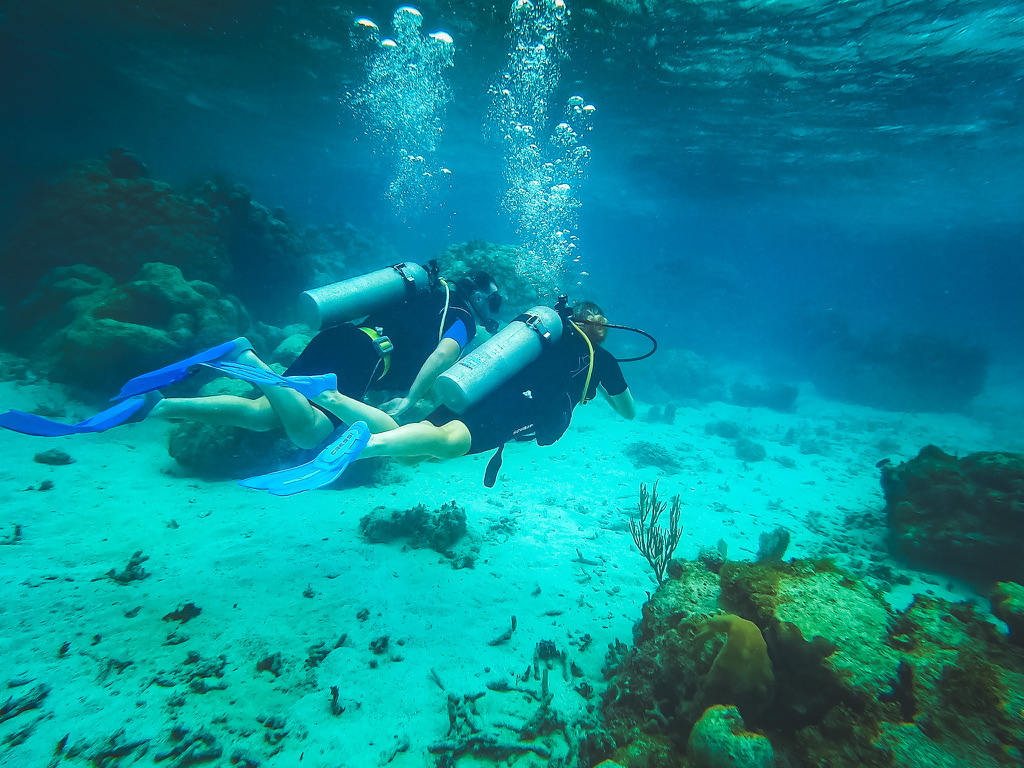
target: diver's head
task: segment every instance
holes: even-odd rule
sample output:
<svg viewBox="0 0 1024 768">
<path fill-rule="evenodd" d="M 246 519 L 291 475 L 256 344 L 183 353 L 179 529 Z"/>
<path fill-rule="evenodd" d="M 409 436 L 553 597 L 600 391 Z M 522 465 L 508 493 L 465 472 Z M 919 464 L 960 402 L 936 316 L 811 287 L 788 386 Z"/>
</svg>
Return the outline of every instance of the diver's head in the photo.
<svg viewBox="0 0 1024 768">
<path fill-rule="evenodd" d="M 607 319 L 601 309 L 596 303 L 588 301 L 583 301 L 573 304 L 573 321 L 594 345 L 601 345 L 607 336 Z"/>
<path fill-rule="evenodd" d="M 503 299 L 495 282 L 488 273 L 479 270 L 470 273 L 458 279 L 456 284 L 465 297 L 482 326 L 491 334 L 497 331 L 498 323 L 496 317 L 502 305 Z"/>
</svg>

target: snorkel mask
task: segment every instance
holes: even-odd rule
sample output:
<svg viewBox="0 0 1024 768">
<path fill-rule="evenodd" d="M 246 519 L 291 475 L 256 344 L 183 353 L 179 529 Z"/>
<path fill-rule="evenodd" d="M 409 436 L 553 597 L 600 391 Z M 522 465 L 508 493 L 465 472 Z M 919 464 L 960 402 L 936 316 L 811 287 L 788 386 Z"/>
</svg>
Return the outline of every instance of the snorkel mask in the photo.
<svg viewBox="0 0 1024 768">
<path fill-rule="evenodd" d="M 493 281 L 487 274 L 480 272 L 475 280 L 467 276 L 458 279 L 455 284 L 460 290 L 464 298 L 472 308 L 473 312 L 481 325 L 488 333 L 493 334 L 498 330 L 499 324 L 495 317 L 502 307 L 503 297 Z M 491 286 L 495 286 L 493 290 L 487 291 Z"/>
</svg>

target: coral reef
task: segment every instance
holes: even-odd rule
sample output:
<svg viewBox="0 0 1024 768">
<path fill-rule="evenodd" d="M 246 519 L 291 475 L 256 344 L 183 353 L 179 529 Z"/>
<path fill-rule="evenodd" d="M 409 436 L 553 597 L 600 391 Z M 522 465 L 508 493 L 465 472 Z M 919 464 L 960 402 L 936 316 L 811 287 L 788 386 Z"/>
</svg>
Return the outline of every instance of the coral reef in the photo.
<svg viewBox="0 0 1024 768">
<path fill-rule="evenodd" d="M 270 209 L 252 200 L 251 192 L 243 185 L 207 181 L 201 186 L 199 197 L 214 213 L 218 225 L 218 234 L 232 268 L 232 278 L 228 286 L 243 302 L 259 306 L 263 312 L 277 318 L 294 305 L 295 297 L 311 285 L 315 271 L 315 264 L 301 233 L 290 224 L 282 208 Z"/>
<path fill-rule="evenodd" d="M 75 463 L 76 460 L 65 451 L 58 448 L 52 448 L 35 454 L 33 460 L 37 463 L 53 466 L 63 466 Z"/>
<path fill-rule="evenodd" d="M 247 187 L 222 181 L 205 181 L 194 194 L 179 192 L 163 182 L 148 178 L 140 158 L 119 147 L 105 161 L 94 160 L 81 163 L 45 186 L 30 200 L 21 226 L 7 246 L 0 251 L 0 260 L 11 276 L 3 292 L 14 299 L 32 290 L 40 279 L 54 268 L 84 265 L 100 270 L 118 284 L 132 278 L 144 264 L 156 262 L 177 266 L 188 280 L 203 280 L 274 313 L 310 285 L 317 269 L 303 233 L 290 224 L 282 208 L 271 210 L 253 200 Z"/>
<path fill-rule="evenodd" d="M 0 248 L 0 265 L 6 278 L 0 286 L 0 337 L 51 379 L 103 392 L 139 371 L 159 367 L 250 330 L 248 304 L 260 317 L 281 323 L 293 309 L 298 294 L 315 283 L 341 279 L 349 262 L 393 259 L 393 253 L 378 241 L 349 226 L 304 233 L 290 223 L 284 211 L 259 205 L 243 185 L 207 181 L 193 194 L 179 193 L 163 182 L 147 178 L 143 161 L 120 147 L 105 161 L 86 161 L 45 186 L 27 203 L 18 228 Z"/>
<path fill-rule="evenodd" d="M 771 702 L 774 695 L 774 675 L 771 661 L 768 656 L 766 643 L 759 628 L 754 623 L 733 614 L 723 614 L 709 618 L 696 628 L 697 632 L 693 639 L 693 647 L 698 653 L 709 640 L 720 634 L 726 635 L 725 644 L 718 652 L 707 674 L 702 677 L 703 694 L 708 700 L 729 702 L 736 705 L 739 710 L 748 717 L 753 717 L 761 713 Z"/>
<path fill-rule="evenodd" d="M 757 385 L 744 382 L 737 382 L 732 385 L 730 392 L 730 399 L 732 403 L 745 407 L 763 407 L 785 413 L 793 411 L 799 392 L 796 386 L 773 383 L 764 385 Z"/>
<path fill-rule="evenodd" d="M 739 438 L 741 434 L 740 426 L 735 422 L 719 420 L 721 421 L 710 422 L 705 425 L 705 434 L 711 436 L 716 436 L 725 439 L 730 439 L 734 440 Z"/>
<path fill-rule="evenodd" d="M 116 390 L 122 382 L 141 371 L 153 369 L 246 332 L 250 325 L 247 313 L 238 302 L 222 295 L 214 285 L 198 280 L 186 281 L 180 269 L 164 263 L 144 263 L 133 280 L 120 285 L 94 267 L 58 267 L 42 280 L 37 290 L 18 306 L 18 315 L 27 326 L 19 341 L 31 355 L 32 362 L 52 379 L 100 391 Z"/>
<path fill-rule="evenodd" d="M 485 241 L 476 240 L 451 246 L 437 256 L 442 276 L 453 278 L 473 270 L 484 270 L 492 276 L 505 298 L 505 302 L 510 311 L 517 313 L 536 305 L 539 300 L 536 288 L 515 270 L 519 251 L 513 246 L 496 244 Z"/>
<path fill-rule="evenodd" d="M 996 584 L 991 594 L 991 604 L 994 615 L 1006 623 L 1010 632 L 1010 641 L 1020 645 L 1024 645 L 1024 586 L 1013 582 Z"/>
<path fill-rule="evenodd" d="M 388 511 L 381 506 L 360 520 L 359 531 L 370 543 L 386 543 L 400 538 L 407 539 L 413 548 L 428 547 L 443 554 L 450 554 L 453 546 L 467 534 L 467 518 L 465 510 L 452 501 L 433 511 L 428 511 L 425 505 L 419 504 L 411 509 Z"/>
<path fill-rule="evenodd" d="M 1024 455 L 996 452 L 980 452 L 957 458 L 930 444 L 922 449 L 916 458 L 898 465 L 886 464 L 881 467 L 881 483 L 885 498 L 891 549 L 909 561 L 954 574 L 986 586 L 995 581 L 1024 581 L 1024 466 Z"/>
<path fill-rule="evenodd" d="M 634 441 L 623 448 L 622 452 L 638 470 L 647 467 L 653 467 L 663 473 L 674 474 L 683 467 L 670 451 L 658 443 L 649 441 Z"/>
<path fill-rule="evenodd" d="M 146 262 L 160 262 L 178 266 L 188 278 L 225 285 L 231 275 L 231 265 L 218 234 L 217 214 L 205 203 L 174 191 L 168 184 L 141 176 L 117 177 L 114 172 L 123 162 L 123 153 L 106 160 L 85 161 L 41 188 L 28 203 L 19 228 L 0 253 L 0 262 L 7 277 L 3 291 L 11 299 L 27 294 L 51 269 L 81 264 L 91 266 L 119 282 L 131 279 Z"/>
<path fill-rule="evenodd" d="M 184 422 L 171 431 L 168 449 L 169 455 L 183 467 L 197 476 L 209 479 L 237 479 L 271 472 L 289 463 L 299 463 L 299 452 L 278 432 L 258 433 L 240 428 L 209 425 L 193 422 Z M 285 457 L 296 456 L 294 461 Z"/>
<path fill-rule="evenodd" d="M 728 646 L 740 639 L 749 646 L 749 657 L 734 664 L 749 675 L 771 663 L 775 692 L 768 707 L 766 692 L 743 722 L 771 744 L 779 765 L 828 765 L 834 768 L 968 764 L 982 768 L 1021 764 L 1024 737 L 1024 651 L 1007 641 L 974 607 L 919 596 L 906 611 L 894 612 L 878 593 L 827 562 L 753 563 L 725 562 L 717 575 L 698 562 L 677 563 L 678 567 L 646 604 L 631 648 L 611 647 L 605 672 L 610 682 L 602 700 L 602 729 L 580 746 L 587 760 L 613 759 L 623 765 L 678 765 L 689 745 L 705 742 L 695 726 L 710 706 L 743 706 L 741 695 L 725 686 L 708 686 L 714 667 L 730 657 Z M 699 646 L 722 629 L 729 636 L 722 650 L 700 653 Z M 716 765 L 695 753 L 685 756 L 694 765 Z M 722 608 L 732 616 L 715 615 Z"/>
<path fill-rule="evenodd" d="M 742 461 L 752 463 L 764 460 L 767 456 L 767 452 L 763 445 L 745 437 L 740 437 L 736 441 L 734 446 L 736 457 Z"/>
<path fill-rule="evenodd" d="M 727 399 L 727 388 L 724 380 L 703 357 L 692 351 L 674 348 L 658 348 L 657 365 L 637 366 L 635 371 L 630 371 L 630 383 L 639 391 L 651 391 L 650 399 L 675 401 L 684 400 L 693 400 L 704 402 Z"/>
</svg>

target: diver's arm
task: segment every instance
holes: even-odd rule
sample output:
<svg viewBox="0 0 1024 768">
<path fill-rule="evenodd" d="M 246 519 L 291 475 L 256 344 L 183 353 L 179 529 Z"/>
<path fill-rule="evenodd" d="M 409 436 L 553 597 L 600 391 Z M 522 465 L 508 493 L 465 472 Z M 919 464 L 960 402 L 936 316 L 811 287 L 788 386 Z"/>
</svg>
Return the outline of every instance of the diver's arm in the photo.
<svg viewBox="0 0 1024 768">
<path fill-rule="evenodd" d="M 627 420 L 632 420 L 636 415 L 636 404 L 628 388 L 624 392 L 614 395 L 609 395 L 603 387 L 600 388 L 601 393 L 617 413 Z"/>
<path fill-rule="evenodd" d="M 388 415 L 395 417 L 400 416 L 420 400 L 433 385 L 439 375 L 448 369 L 459 359 L 462 349 L 456 340 L 447 337 L 442 339 L 418 372 L 407 395 L 399 400 L 394 407 L 388 409 Z"/>
</svg>

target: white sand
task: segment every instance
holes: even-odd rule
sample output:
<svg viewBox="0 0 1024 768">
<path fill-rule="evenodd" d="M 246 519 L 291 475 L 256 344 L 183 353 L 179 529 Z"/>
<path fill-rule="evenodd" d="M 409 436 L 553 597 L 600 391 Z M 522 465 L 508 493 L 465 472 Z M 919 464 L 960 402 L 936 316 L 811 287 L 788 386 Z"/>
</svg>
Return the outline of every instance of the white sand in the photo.
<svg viewBox="0 0 1024 768">
<path fill-rule="evenodd" d="M 794 533 L 788 556 L 829 554 L 864 559 L 844 518 L 882 509 L 876 460 L 906 460 L 931 441 L 950 451 L 1022 450 L 997 426 L 962 416 L 892 414 L 822 401 L 805 392 L 794 415 L 714 404 L 679 408 L 674 425 L 622 421 L 601 401 L 578 410 L 568 435 L 554 447 L 509 446 L 498 485 L 489 491 L 481 483 L 487 456 L 395 470 L 389 487 L 312 492 L 283 500 L 233 484 L 185 478 L 166 452 L 166 425 L 147 422 L 96 435 L 47 440 L 0 432 L 0 538 L 22 525 L 23 540 L 0 548 L 0 686 L 15 678 L 33 682 L 0 692 L 0 702 L 43 683 L 52 689 L 40 707 L 0 723 L 0 766 L 46 766 L 66 733 L 69 746 L 109 738 L 123 728 L 122 741 L 151 739 L 143 764 L 168 747 L 172 725 L 210 731 L 224 750 L 221 766 L 237 748 L 267 766 L 373 766 L 384 764 L 405 738 L 409 749 L 394 756 L 394 767 L 434 765 L 427 746 L 444 740 L 448 725 L 446 695 L 430 674 L 431 669 L 452 694 L 487 693 L 477 701 L 480 724 L 509 741 L 539 706 L 530 695 L 487 690 L 493 680 L 540 691 L 537 682 L 519 683 L 539 640 L 553 640 L 586 675 L 565 683 L 557 667 L 550 679 L 555 708 L 569 721 L 579 720 L 588 702 L 573 688 L 585 680 L 600 691 L 606 646 L 615 638 L 628 642 L 654 578 L 633 545 L 626 525 L 640 483 L 661 479 L 661 495 L 683 494 L 686 530 L 677 555 L 688 558 L 723 539 L 732 558 L 749 558 L 758 548 L 758 535 L 782 524 Z M 363 541 L 358 520 L 377 505 L 403 510 L 421 502 L 434 509 L 452 498 L 465 508 L 482 545 L 475 569 L 454 570 L 438 552 Z M 731 420 L 768 449 L 768 459 L 747 466 L 736 458 L 732 441 L 704 435 L 708 421 Z M 633 466 L 622 451 L 640 439 L 669 448 L 683 467 L 675 475 Z M 194 694 L 189 688 L 188 651 L 200 653 L 200 665 L 224 655 L 223 689 Z M 920 574 L 893 598 L 903 604 L 915 590 L 961 599 L 971 594 L 947 578 Z M 30 410 L 46 393 L 39 387 L 0 383 L 0 406 Z M 122 569 L 136 549 L 148 555 L 149 578 L 122 586 L 103 574 Z M 53 446 L 69 451 L 76 463 L 55 468 L 33 462 L 33 455 Z M 258 715 L 281 715 L 287 733 L 276 747 L 267 743 Z M 780 442 L 790 429 L 817 441 L 823 453 L 810 455 Z M 348 639 L 314 668 L 305 666 L 310 646 L 323 642 L 330 650 L 344 633 Z M 160 618 L 191 601 L 202 614 L 183 626 Z M 281 677 L 255 670 L 260 659 L 279 651 L 284 662 Z M 519 624 L 509 643 L 489 646 L 516 615 Z M 23 744 L 11 748 L 1 740 L 36 723 Z M 377 656 L 368 646 L 380 635 L 390 636 L 389 652 Z M 330 714 L 330 687 L 337 685 L 345 712 Z M 569 642 L 588 633 L 594 642 L 585 653 Z M 556 756 L 565 752 L 559 736 L 542 740 Z M 514 520 L 515 532 L 490 529 L 503 518 Z M 165 644 L 172 630 L 189 638 L 179 645 Z M 853 543 L 846 553 L 835 551 L 846 535 Z M 32 490 L 46 479 L 55 483 L 50 491 Z M 132 661 L 120 672 L 109 660 Z M 516 765 L 544 765 L 531 756 Z M 884 437 L 899 446 L 877 447 Z M 791 458 L 792 469 L 772 459 Z"/>
</svg>

